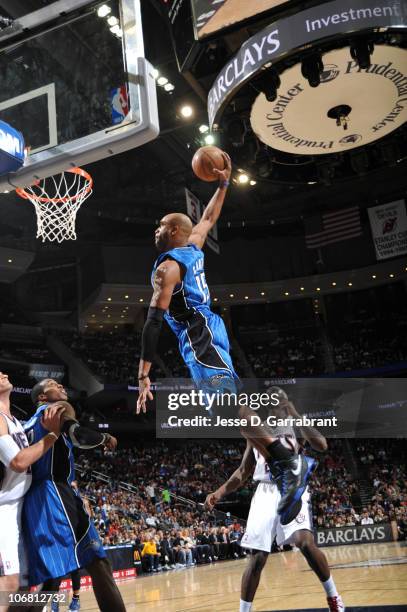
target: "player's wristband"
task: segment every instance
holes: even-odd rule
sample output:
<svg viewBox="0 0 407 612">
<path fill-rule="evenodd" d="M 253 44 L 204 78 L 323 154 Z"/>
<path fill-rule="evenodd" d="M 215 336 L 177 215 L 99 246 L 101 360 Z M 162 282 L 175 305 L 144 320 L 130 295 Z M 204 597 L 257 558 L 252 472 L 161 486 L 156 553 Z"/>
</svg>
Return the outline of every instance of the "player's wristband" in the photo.
<svg viewBox="0 0 407 612">
<path fill-rule="evenodd" d="M 229 186 L 230 182 L 229 180 L 224 180 L 226 181 L 221 181 L 219 185 L 219 188 L 225 188 L 225 189 Z"/>
</svg>

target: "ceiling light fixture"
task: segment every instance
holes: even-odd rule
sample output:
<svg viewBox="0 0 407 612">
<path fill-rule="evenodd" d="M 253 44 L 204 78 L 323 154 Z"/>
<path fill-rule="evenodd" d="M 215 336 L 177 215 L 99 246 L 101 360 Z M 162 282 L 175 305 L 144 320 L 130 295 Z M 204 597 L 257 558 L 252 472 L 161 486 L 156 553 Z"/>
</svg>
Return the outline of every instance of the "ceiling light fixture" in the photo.
<svg viewBox="0 0 407 612">
<path fill-rule="evenodd" d="M 181 107 L 180 112 L 183 118 L 188 118 L 192 117 L 193 113 L 194 112 L 192 107 L 189 105 L 185 105 Z"/>
<path fill-rule="evenodd" d="M 103 18 L 107 16 L 111 11 L 111 7 L 107 6 L 109 5 L 104 4 L 98 8 L 97 13 L 98 17 Z"/>
<path fill-rule="evenodd" d="M 247 184 L 249 181 L 249 176 L 245 173 L 240 173 L 238 177 L 238 182 L 241 184 Z"/>
</svg>

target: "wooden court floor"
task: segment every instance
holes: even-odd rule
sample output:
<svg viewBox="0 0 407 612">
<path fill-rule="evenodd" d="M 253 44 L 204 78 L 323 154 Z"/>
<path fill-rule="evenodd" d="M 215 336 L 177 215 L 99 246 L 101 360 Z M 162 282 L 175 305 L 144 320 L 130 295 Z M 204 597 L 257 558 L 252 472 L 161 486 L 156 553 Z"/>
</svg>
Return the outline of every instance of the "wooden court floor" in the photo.
<svg viewBox="0 0 407 612">
<path fill-rule="evenodd" d="M 195 567 L 187 570 L 176 570 L 150 575 L 121 583 L 120 588 L 128 611 L 205 612 L 239 612 L 240 580 L 247 560 L 236 560 Z M 396 543 L 353 545 L 323 549 L 328 558 L 336 583 L 348 610 L 355 608 L 354 612 L 366 611 L 383 612 L 395 612 L 407 611 L 407 543 Z M 259 611 L 326 609 L 326 600 L 317 578 L 309 569 L 300 552 L 271 554 L 263 573 L 253 609 Z M 92 590 L 81 594 L 81 610 L 86 611 L 98 610 Z"/>
</svg>

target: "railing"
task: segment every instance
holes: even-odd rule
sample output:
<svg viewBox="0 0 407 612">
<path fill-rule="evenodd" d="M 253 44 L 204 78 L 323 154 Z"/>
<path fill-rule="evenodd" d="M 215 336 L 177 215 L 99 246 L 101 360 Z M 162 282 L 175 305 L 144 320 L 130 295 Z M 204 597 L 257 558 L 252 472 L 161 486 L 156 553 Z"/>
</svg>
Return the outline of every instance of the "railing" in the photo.
<svg viewBox="0 0 407 612">
<path fill-rule="evenodd" d="M 178 504 L 194 508 L 200 512 L 203 512 L 203 503 L 194 501 L 179 495 L 169 492 L 170 497 Z M 237 520 L 241 524 L 245 525 L 246 521 L 236 516 L 230 514 L 230 516 L 226 513 L 219 510 L 213 510 L 212 513 L 216 519 L 224 518 L 224 522 Z M 142 500 L 142 498 L 139 493 L 137 486 L 123 481 L 118 481 L 118 487 L 122 490 L 134 494 L 137 499 Z M 110 485 L 113 485 L 113 479 L 105 474 L 92 469 L 89 476 L 95 480 L 98 480 Z M 80 473 L 89 472 L 89 469 L 84 466 L 75 463 L 75 470 Z M 157 487 L 157 489 L 161 494 L 165 489 L 161 487 Z"/>
</svg>

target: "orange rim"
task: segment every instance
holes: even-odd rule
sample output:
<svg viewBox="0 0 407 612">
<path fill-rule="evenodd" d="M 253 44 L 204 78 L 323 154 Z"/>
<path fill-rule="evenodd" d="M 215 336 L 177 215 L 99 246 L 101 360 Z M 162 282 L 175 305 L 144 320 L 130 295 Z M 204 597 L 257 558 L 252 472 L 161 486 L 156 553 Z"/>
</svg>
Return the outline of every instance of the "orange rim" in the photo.
<svg viewBox="0 0 407 612">
<path fill-rule="evenodd" d="M 24 199 L 27 199 L 31 201 L 46 203 L 63 203 L 71 201 L 74 201 L 78 198 L 78 194 L 61 198 L 50 198 L 41 196 L 37 196 L 28 192 L 23 188 L 16 188 L 16 193 Z M 70 173 L 79 175 L 88 181 L 88 183 L 85 188 L 85 194 L 89 192 L 92 188 L 93 184 L 93 180 L 90 174 L 83 169 L 78 167 L 74 167 L 65 171 Z M 38 181 L 32 185 L 38 185 L 40 181 Z M 82 195 L 82 190 L 80 190 L 80 191 Z"/>
</svg>

